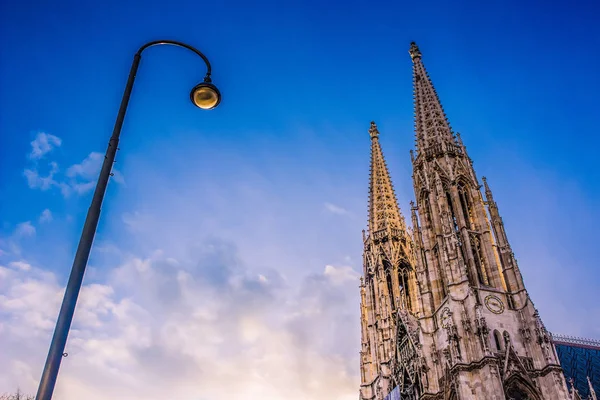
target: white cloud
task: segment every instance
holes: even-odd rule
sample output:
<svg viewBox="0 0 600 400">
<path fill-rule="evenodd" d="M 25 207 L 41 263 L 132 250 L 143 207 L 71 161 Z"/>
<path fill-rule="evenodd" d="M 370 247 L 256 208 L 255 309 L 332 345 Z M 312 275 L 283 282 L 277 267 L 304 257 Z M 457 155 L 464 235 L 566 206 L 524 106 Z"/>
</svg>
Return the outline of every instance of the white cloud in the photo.
<svg viewBox="0 0 600 400">
<path fill-rule="evenodd" d="M 60 170 L 58 164 L 53 161 L 48 162 L 48 172 L 44 175 L 40 170 L 40 166 L 37 160 L 52 149 L 52 143 L 60 143 L 60 139 L 53 136 L 44 134 L 44 140 L 37 140 L 31 143 L 36 143 L 35 152 L 35 157 L 30 156 L 35 162 L 24 170 L 24 175 L 30 188 L 45 191 L 51 188 L 56 187 L 60 189 L 64 197 L 68 197 L 73 192 L 80 195 L 87 193 L 94 188 L 97 180 L 104 156 L 103 154 L 96 152 L 92 152 L 80 163 L 74 164 L 67 168 L 64 174 L 60 174 Z M 125 184 L 124 176 L 117 170 L 113 169 L 113 174 L 112 179 L 119 184 Z M 51 136 L 57 139 L 47 139 Z"/>
<path fill-rule="evenodd" d="M 24 176 L 26 177 L 29 187 L 33 189 L 38 188 L 44 191 L 49 189 L 59 183 L 54 180 L 55 175 L 59 170 L 58 166 L 56 162 L 50 162 L 49 165 L 50 169 L 46 176 L 41 176 L 39 171 L 37 165 L 30 168 L 26 168 L 24 171 Z"/>
<path fill-rule="evenodd" d="M 252 274 L 236 255 L 237 249 L 230 243 L 212 240 L 190 250 L 194 257 L 186 261 L 158 251 L 148 258 L 128 257 L 107 275 L 104 282 L 84 285 L 67 345 L 68 357 L 63 360 L 55 394 L 57 398 L 68 400 L 84 398 L 93 400 L 111 397 L 127 399 L 196 398 L 218 398 L 225 392 L 231 400 L 252 398 L 301 400 L 308 399 L 348 400 L 356 398 L 358 379 L 357 334 L 358 326 L 356 286 L 352 279 L 340 278 L 349 275 L 345 267 L 326 267 L 327 274 L 308 275 L 300 287 L 288 287 L 274 271 Z M 8 351 L 0 368 L 0 391 L 20 388 L 34 394 L 62 295 L 54 275 L 32 268 L 0 269 L 4 274 L 0 284 L 0 314 L 5 328 L 0 333 Z"/>
<path fill-rule="evenodd" d="M 46 222 L 50 222 L 53 220 L 53 216 L 51 211 L 48 209 L 44 209 L 41 214 L 39 218 L 39 222 L 42 223 Z"/>
<path fill-rule="evenodd" d="M 75 178 L 81 178 L 85 180 L 91 180 L 98 177 L 99 172 L 102 164 L 103 158 L 103 154 L 96 152 L 91 152 L 81 163 L 72 165 L 67 169 L 66 174 L 68 177 Z"/>
<path fill-rule="evenodd" d="M 23 261 L 17 261 L 9 263 L 9 266 L 24 271 L 28 271 L 32 269 L 31 265 Z"/>
<path fill-rule="evenodd" d="M 14 232 L 15 236 L 19 237 L 23 237 L 34 236 L 36 232 L 36 229 L 29 220 L 25 222 L 19 223 L 16 227 Z"/>
<path fill-rule="evenodd" d="M 331 203 L 325 202 L 324 206 L 327 211 L 331 213 L 340 215 L 344 215 L 349 214 L 347 210 L 341 207 Z"/>
<path fill-rule="evenodd" d="M 348 281 L 358 281 L 360 274 L 353 270 L 352 267 L 346 266 L 337 267 L 330 265 L 326 265 L 324 272 L 324 275 L 330 278 L 333 283 L 337 285 L 344 283 Z"/>
<path fill-rule="evenodd" d="M 66 176 L 70 178 L 69 184 L 69 188 L 79 194 L 84 194 L 94 188 L 96 184 L 105 155 L 98 152 L 91 152 L 81 163 L 70 166 L 66 172 Z M 116 182 L 121 184 L 125 183 L 123 176 L 119 171 L 113 168 L 112 171 L 112 179 Z"/>
<path fill-rule="evenodd" d="M 59 137 L 41 132 L 36 135 L 36 137 L 31 143 L 32 148 L 28 158 L 35 160 L 41 159 L 44 155 L 52 151 L 56 147 L 61 147 L 62 141 Z"/>
</svg>

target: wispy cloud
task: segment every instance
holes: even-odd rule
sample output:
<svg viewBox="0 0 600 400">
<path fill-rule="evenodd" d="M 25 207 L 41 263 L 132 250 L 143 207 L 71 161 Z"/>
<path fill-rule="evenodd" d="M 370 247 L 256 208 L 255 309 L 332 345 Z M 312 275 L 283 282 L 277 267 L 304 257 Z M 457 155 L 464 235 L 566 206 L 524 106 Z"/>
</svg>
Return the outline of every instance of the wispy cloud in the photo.
<svg viewBox="0 0 600 400">
<path fill-rule="evenodd" d="M 104 154 L 97 152 L 91 152 L 82 162 L 71 166 L 66 171 L 66 176 L 70 178 L 69 187 L 78 194 L 83 194 L 93 189 L 97 181 L 104 158 Z M 117 170 L 113 168 L 112 172 L 114 181 L 121 184 L 124 184 L 124 179 L 121 173 Z"/>
<path fill-rule="evenodd" d="M 30 271 L 32 267 L 30 264 L 23 261 L 17 261 L 9 263 L 9 266 L 18 269 L 22 271 Z"/>
<path fill-rule="evenodd" d="M 338 267 L 330 265 L 326 265 L 324 272 L 324 275 L 331 279 L 332 282 L 336 284 L 343 284 L 349 281 L 357 281 L 361 275 L 351 267 L 345 266 Z"/>
<path fill-rule="evenodd" d="M 31 221 L 27 221 L 18 224 L 15 229 L 14 234 L 17 237 L 27 237 L 34 236 L 36 233 L 36 228 L 32 225 Z"/>
<path fill-rule="evenodd" d="M 65 198 L 74 193 L 81 195 L 86 193 L 93 189 L 96 183 L 104 158 L 103 154 L 96 152 L 92 152 L 79 163 L 74 164 L 69 167 L 62 173 L 57 162 L 53 161 L 49 161 L 45 163 L 40 162 L 44 155 L 50 152 L 55 147 L 60 146 L 62 142 L 60 138 L 56 136 L 43 133 L 40 133 L 32 143 L 32 150 L 28 157 L 32 161 L 23 173 L 30 188 L 44 191 L 54 188 L 58 188 Z M 118 170 L 112 169 L 113 179 L 116 183 L 125 184 L 123 176 Z M 47 172 L 42 172 L 45 168 Z"/>
<path fill-rule="evenodd" d="M 334 204 L 327 202 L 324 205 L 325 209 L 329 212 L 334 214 L 343 215 L 347 215 L 348 211 L 344 208 Z"/>
<path fill-rule="evenodd" d="M 24 171 L 24 175 L 27 180 L 28 186 L 33 189 L 39 189 L 43 191 L 50 189 L 51 187 L 59 185 L 57 181 L 55 181 L 54 176 L 59 170 L 58 164 L 55 162 L 49 162 L 49 170 L 46 176 L 41 176 L 37 165 L 30 168 L 26 168 Z"/>
<path fill-rule="evenodd" d="M 41 214 L 39 218 L 39 222 L 41 223 L 50 222 L 53 220 L 53 216 L 51 211 L 48 209 L 44 209 Z"/>
<path fill-rule="evenodd" d="M 61 147 L 62 141 L 59 137 L 49 134 L 43 132 L 39 132 L 36 137 L 31 143 L 31 151 L 29 154 L 29 158 L 33 160 L 39 160 L 45 155 L 50 152 L 56 147 Z"/>
</svg>

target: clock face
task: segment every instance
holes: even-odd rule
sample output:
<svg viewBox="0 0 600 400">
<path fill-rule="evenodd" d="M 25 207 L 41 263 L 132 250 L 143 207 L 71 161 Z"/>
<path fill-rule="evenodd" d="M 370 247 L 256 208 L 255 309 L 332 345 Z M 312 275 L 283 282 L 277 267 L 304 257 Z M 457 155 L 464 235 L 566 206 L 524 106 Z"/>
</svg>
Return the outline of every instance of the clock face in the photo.
<svg viewBox="0 0 600 400">
<path fill-rule="evenodd" d="M 450 324 L 451 320 L 451 316 L 450 309 L 447 307 L 443 309 L 440 318 L 440 323 L 443 328 L 447 328 Z"/>
<path fill-rule="evenodd" d="M 492 313 L 499 314 L 503 313 L 504 309 L 504 305 L 501 299 L 496 296 L 492 295 L 488 295 L 485 299 L 484 301 L 486 306 L 488 310 L 492 312 Z"/>
</svg>

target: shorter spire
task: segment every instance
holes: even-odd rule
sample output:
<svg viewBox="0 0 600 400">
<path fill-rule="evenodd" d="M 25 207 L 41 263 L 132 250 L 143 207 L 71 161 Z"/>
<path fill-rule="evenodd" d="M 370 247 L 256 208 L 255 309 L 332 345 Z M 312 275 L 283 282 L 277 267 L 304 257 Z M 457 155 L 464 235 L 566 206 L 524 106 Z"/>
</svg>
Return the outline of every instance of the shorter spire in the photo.
<svg viewBox="0 0 600 400">
<path fill-rule="evenodd" d="M 371 170 L 369 188 L 369 232 L 372 233 L 386 228 L 399 229 L 397 228 L 406 229 L 405 222 L 401 215 L 390 177 L 378 137 L 379 133 L 375 122 L 371 122 L 369 132 L 371 139 Z"/>
<path fill-rule="evenodd" d="M 409 53 L 413 62 L 415 59 L 416 58 L 421 58 L 422 55 L 419 48 L 416 44 L 417 43 L 413 41 L 410 45 Z"/>
</svg>

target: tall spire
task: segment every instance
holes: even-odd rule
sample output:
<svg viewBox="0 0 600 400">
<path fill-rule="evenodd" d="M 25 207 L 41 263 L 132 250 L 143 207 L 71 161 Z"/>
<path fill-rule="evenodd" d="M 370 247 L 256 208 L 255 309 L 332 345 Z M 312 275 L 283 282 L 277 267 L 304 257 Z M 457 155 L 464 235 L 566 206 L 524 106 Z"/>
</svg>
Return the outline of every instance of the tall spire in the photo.
<svg viewBox="0 0 600 400">
<path fill-rule="evenodd" d="M 405 222 L 401 215 L 391 180 L 379 141 L 379 133 L 375 122 L 371 122 L 369 133 L 372 141 L 371 148 L 371 163 L 370 176 L 369 199 L 369 233 L 371 234 L 377 231 L 388 228 L 400 228 L 405 229 Z"/>
<path fill-rule="evenodd" d="M 439 145 L 451 143 L 455 146 L 455 139 L 437 94 L 422 62 L 422 55 L 416 43 L 412 41 L 409 51 L 413 64 L 413 77 L 415 117 L 416 145 L 419 153 L 434 145 Z"/>
</svg>

